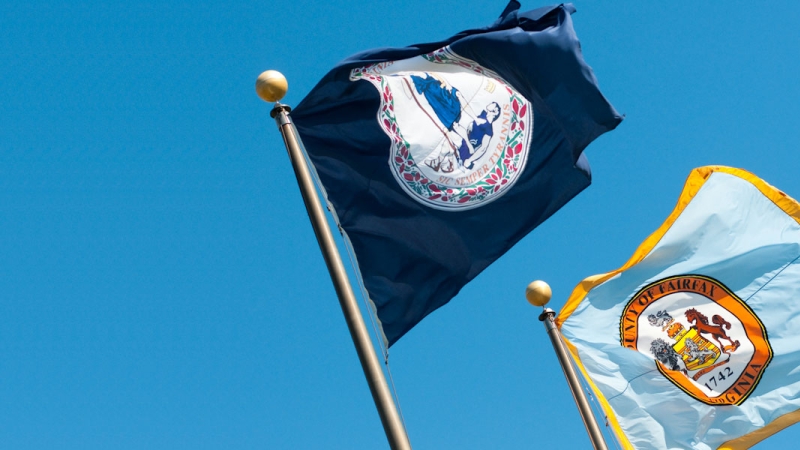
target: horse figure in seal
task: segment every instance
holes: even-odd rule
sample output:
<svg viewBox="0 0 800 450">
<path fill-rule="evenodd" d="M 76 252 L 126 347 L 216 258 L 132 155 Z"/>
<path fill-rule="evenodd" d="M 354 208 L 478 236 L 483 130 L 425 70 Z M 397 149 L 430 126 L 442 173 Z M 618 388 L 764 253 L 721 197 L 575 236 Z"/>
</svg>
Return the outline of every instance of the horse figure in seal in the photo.
<svg viewBox="0 0 800 450">
<path fill-rule="evenodd" d="M 718 315 L 714 315 L 711 320 L 714 325 L 709 324 L 707 316 L 692 308 L 685 312 L 685 316 L 691 324 L 690 328 L 694 328 L 698 334 L 710 334 L 717 342 L 722 352 L 727 354 L 731 351 L 735 351 L 740 345 L 739 340 L 733 341 L 727 334 L 725 330 L 731 329 L 731 324 Z M 725 347 L 722 343 L 721 338 L 727 341 L 731 344 Z"/>
</svg>

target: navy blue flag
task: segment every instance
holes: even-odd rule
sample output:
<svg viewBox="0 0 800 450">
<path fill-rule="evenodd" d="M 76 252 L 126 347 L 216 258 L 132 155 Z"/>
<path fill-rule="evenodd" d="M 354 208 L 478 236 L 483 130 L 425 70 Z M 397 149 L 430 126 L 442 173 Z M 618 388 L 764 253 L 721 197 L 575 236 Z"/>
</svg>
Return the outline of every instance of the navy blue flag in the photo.
<svg viewBox="0 0 800 450">
<path fill-rule="evenodd" d="M 519 12 L 519 3 L 513 0 L 495 23 L 486 28 L 466 31 L 440 42 L 371 50 L 349 57 L 329 72 L 291 114 L 339 223 L 351 242 L 364 284 L 375 309 L 386 341 L 390 346 L 427 315 L 451 300 L 463 286 L 591 183 L 589 166 L 582 152 L 591 141 L 620 124 L 621 117 L 600 93 L 590 67 L 583 60 L 570 16 L 575 10 L 570 4 Z"/>
</svg>

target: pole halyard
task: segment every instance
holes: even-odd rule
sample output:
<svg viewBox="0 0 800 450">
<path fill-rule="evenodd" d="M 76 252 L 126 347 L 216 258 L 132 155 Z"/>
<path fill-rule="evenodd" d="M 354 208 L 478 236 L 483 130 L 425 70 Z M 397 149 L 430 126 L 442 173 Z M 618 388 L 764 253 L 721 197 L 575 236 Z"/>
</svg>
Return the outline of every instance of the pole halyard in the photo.
<svg viewBox="0 0 800 450">
<path fill-rule="evenodd" d="M 382 369 L 359 308 L 319 198 L 317 194 L 309 168 L 300 146 L 299 137 L 289 115 L 290 110 L 288 106 L 277 103 L 270 115 L 275 119 L 283 137 L 310 220 L 324 259 L 333 283 L 349 330 L 389 443 L 392 450 L 410 450 L 411 446 L 405 429 L 391 394 Z M 258 77 L 256 84 L 256 91 L 261 98 L 269 102 L 278 102 L 285 94 L 287 87 L 286 80 L 279 72 L 267 71 Z"/>
</svg>

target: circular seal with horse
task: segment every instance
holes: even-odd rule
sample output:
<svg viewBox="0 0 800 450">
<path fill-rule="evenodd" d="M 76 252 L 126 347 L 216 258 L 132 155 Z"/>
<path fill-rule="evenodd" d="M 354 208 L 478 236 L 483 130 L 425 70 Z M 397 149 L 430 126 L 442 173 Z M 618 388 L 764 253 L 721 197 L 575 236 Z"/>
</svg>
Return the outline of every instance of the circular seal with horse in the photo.
<svg viewBox="0 0 800 450">
<path fill-rule="evenodd" d="M 720 282 L 710 277 L 699 275 L 681 275 L 661 279 L 646 286 L 637 292 L 624 308 L 620 321 L 621 345 L 654 358 L 658 371 L 684 392 L 697 400 L 710 405 L 738 405 L 744 402 L 757 385 L 773 354 L 764 325 L 748 305 Z"/>
</svg>

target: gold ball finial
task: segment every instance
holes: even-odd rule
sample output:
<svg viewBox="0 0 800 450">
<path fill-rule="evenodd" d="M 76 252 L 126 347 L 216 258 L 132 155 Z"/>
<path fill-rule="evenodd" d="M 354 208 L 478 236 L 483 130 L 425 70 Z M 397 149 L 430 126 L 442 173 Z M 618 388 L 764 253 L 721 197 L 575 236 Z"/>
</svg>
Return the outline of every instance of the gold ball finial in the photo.
<svg viewBox="0 0 800 450">
<path fill-rule="evenodd" d="M 526 297 L 529 303 L 538 307 L 544 307 L 549 301 L 551 299 L 552 293 L 550 286 L 545 282 L 537 279 L 529 284 L 526 289 Z"/>
<path fill-rule="evenodd" d="M 255 88 L 257 93 L 260 98 L 267 102 L 277 102 L 284 97 L 288 89 L 288 83 L 284 75 L 277 71 L 273 70 L 267 70 L 259 75 L 256 81 Z"/>
</svg>

